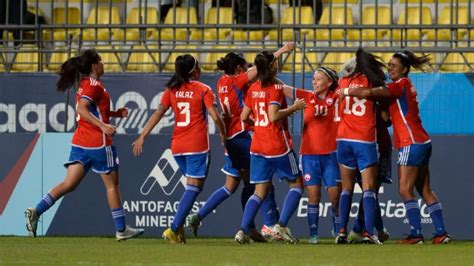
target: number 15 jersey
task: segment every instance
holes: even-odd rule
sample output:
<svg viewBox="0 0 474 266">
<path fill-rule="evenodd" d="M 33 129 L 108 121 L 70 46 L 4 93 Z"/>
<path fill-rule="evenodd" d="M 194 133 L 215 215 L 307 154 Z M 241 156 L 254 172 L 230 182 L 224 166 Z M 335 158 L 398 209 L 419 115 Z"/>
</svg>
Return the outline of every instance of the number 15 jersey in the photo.
<svg viewBox="0 0 474 266">
<path fill-rule="evenodd" d="M 184 83 L 178 88 L 172 90 L 166 89 L 161 99 L 161 104 L 167 108 L 171 107 L 174 113 L 175 117 L 174 127 L 172 139 L 171 148 L 173 155 L 188 155 L 204 153 L 209 151 L 208 125 L 207 122 L 207 109 L 215 104 L 215 97 L 210 87 L 198 81 L 191 81 L 188 83 Z"/>
<path fill-rule="evenodd" d="M 245 101 L 245 105 L 251 109 L 255 120 L 253 137 L 250 150 L 251 154 L 260 155 L 269 158 L 282 156 L 288 153 L 292 148 L 292 140 L 288 130 L 288 123 L 286 117 L 273 123 L 270 122 L 268 112 L 269 105 L 278 105 L 282 109 L 287 108 L 287 105 L 284 93 L 281 85 L 277 84 L 273 84 L 267 87 L 262 87 L 261 82 L 257 80 L 249 89 Z"/>
</svg>

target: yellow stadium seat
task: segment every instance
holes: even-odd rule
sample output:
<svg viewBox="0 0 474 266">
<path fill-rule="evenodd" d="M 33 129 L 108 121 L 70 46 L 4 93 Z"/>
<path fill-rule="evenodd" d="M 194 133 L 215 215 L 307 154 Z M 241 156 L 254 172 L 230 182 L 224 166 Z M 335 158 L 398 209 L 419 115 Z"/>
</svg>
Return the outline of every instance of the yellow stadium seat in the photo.
<svg viewBox="0 0 474 266">
<path fill-rule="evenodd" d="M 171 52 L 166 58 L 162 58 L 162 62 L 164 62 L 164 65 L 163 70 L 168 71 L 174 72 L 175 70 L 175 63 L 176 59 L 179 55 L 190 54 L 194 56 L 195 58 L 199 59 L 199 54 L 196 52 Z M 177 50 L 179 49 L 194 50 L 198 48 L 194 45 L 178 45 L 173 48 Z M 202 63 L 201 66 L 202 68 Z"/>
<path fill-rule="evenodd" d="M 127 67 L 127 71 L 134 72 L 154 72 L 158 71 L 159 53 L 136 51 L 132 50 L 128 62 Z M 137 46 L 132 48 L 135 50 L 139 50 L 153 49 L 157 47 L 153 47 Z"/>
<path fill-rule="evenodd" d="M 103 52 L 100 50 L 113 50 L 119 47 L 109 46 L 98 46 L 94 48 L 97 49 L 102 60 L 102 62 L 104 66 L 104 70 L 106 73 L 113 72 L 122 72 L 122 68 L 121 65 L 123 61 L 122 59 L 122 55 L 121 53 L 113 52 L 107 51 L 109 52 Z"/>
<path fill-rule="evenodd" d="M 391 16 L 390 15 L 390 7 L 386 6 L 365 6 L 362 11 L 362 25 L 388 25 L 392 24 L 390 20 Z M 381 40 L 389 30 L 385 29 L 380 29 L 376 30 L 372 29 L 363 29 L 362 32 L 362 38 L 360 38 L 360 31 L 356 30 L 348 30 L 348 39 L 353 40 L 357 40 L 361 39 L 366 41 L 370 41 Z"/>
<path fill-rule="evenodd" d="M 208 9 L 206 16 L 205 24 L 234 24 L 234 19 L 233 12 L 231 7 L 224 7 L 218 8 L 212 7 Z M 226 38 L 230 34 L 231 30 L 230 28 L 219 28 L 219 30 L 215 29 L 204 29 L 204 36 L 204 40 L 217 40 L 217 39 L 221 40 Z M 191 40 L 200 40 L 203 38 L 202 34 L 202 30 L 196 29 L 191 32 Z M 217 20 L 219 16 L 219 21 Z"/>
<path fill-rule="evenodd" d="M 220 50 L 224 49 L 228 51 L 224 52 L 210 52 L 205 55 L 205 59 L 202 63 L 201 65 L 204 71 L 214 71 L 217 67 L 216 63 L 220 58 L 225 57 L 228 52 L 232 51 L 236 51 L 236 47 L 234 46 L 221 45 L 219 46 L 214 46 L 210 48 L 214 49 L 218 49 Z"/>
<path fill-rule="evenodd" d="M 1 73 L 5 72 L 5 68 L 4 65 L 6 61 L 3 53 L 0 53 L 0 73 Z"/>
<path fill-rule="evenodd" d="M 36 46 L 34 45 L 23 45 L 16 54 L 14 60 L 14 62 L 12 66 L 11 71 L 16 72 L 36 72 L 40 71 L 38 66 L 40 54 L 39 54 Z"/>
<path fill-rule="evenodd" d="M 71 57 L 75 56 L 75 51 L 71 51 L 70 54 L 66 51 L 59 51 L 59 50 L 52 53 L 48 64 L 46 67 L 46 68 L 48 71 L 57 72 L 59 71 L 62 64 Z"/>
<path fill-rule="evenodd" d="M 346 3 L 349 4 L 357 4 L 358 2 L 358 0 L 323 0 L 323 4 L 324 3 L 342 4 Z"/>
<path fill-rule="evenodd" d="M 168 12 L 165 19 L 164 24 L 171 24 L 186 25 L 190 25 L 197 24 L 197 16 L 196 9 L 194 8 L 176 7 L 175 9 L 171 8 Z M 166 28 L 159 31 L 153 33 L 151 38 L 154 40 L 186 40 L 188 36 L 188 28 Z M 176 20 L 175 17 L 175 12 L 176 14 Z"/>
<path fill-rule="evenodd" d="M 443 25 L 467 25 L 469 22 L 469 14 L 468 7 L 466 6 L 453 7 L 453 10 L 448 6 L 442 9 L 441 14 L 438 18 L 438 24 Z M 437 40 L 448 41 L 452 39 L 451 34 L 451 30 L 447 29 L 441 29 L 437 31 Z M 467 33 L 467 29 L 457 29 L 457 38 L 462 39 Z M 435 40 L 435 31 L 429 31 L 427 36 L 428 40 Z M 457 14 L 455 13 L 457 9 Z"/>
<path fill-rule="evenodd" d="M 353 53 L 344 53 L 330 52 L 328 53 L 327 53 L 322 62 L 322 66 L 330 67 L 338 72 L 342 70 L 341 69 L 342 65 L 350 59 L 356 55 Z"/>
<path fill-rule="evenodd" d="M 330 8 L 326 7 L 324 8 L 319 24 L 322 25 L 350 25 L 354 24 L 352 12 L 352 9 L 348 7 L 346 8 L 339 6 Z M 316 40 L 326 41 L 333 40 L 343 40 L 345 36 L 344 30 L 340 29 L 326 30 L 328 29 L 317 29 L 316 32 Z M 331 20 L 329 19 L 331 15 Z"/>
<path fill-rule="evenodd" d="M 263 41 L 265 38 L 265 32 L 262 30 L 251 30 L 247 31 L 243 30 L 234 30 L 233 33 L 233 37 L 234 41 Z"/>
<path fill-rule="evenodd" d="M 288 4 L 288 0 L 265 0 L 265 3 L 270 4 L 279 4 L 277 3 L 284 4 Z"/>
<path fill-rule="evenodd" d="M 298 7 L 289 7 L 284 10 L 280 22 L 281 25 L 314 25 L 315 22 L 312 7 L 307 6 L 303 6 L 300 11 Z M 282 29 L 282 41 L 290 41 L 294 39 L 294 34 L 293 36 L 294 30 L 292 29 Z M 314 39 L 314 30 L 310 29 L 302 29 L 300 37 L 302 38 L 302 34 L 306 34 L 308 39 Z M 278 40 L 278 30 L 270 30 L 269 35 L 269 40 Z M 301 17 L 299 16 L 301 11 Z"/>
<path fill-rule="evenodd" d="M 126 19 L 126 24 L 141 24 L 156 25 L 159 23 L 158 10 L 154 7 L 148 7 L 147 9 L 143 8 L 133 7 L 130 11 Z M 136 41 L 140 39 L 140 30 L 137 28 L 133 28 L 124 30 L 122 29 L 117 29 L 114 33 L 114 40 L 132 41 Z M 147 38 L 158 30 L 151 28 L 147 28 L 144 38 Z M 138 15 L 140 11 L 141 15 Z"/>
<path fill-rule="evenodd" d="M 381 53 L 372 53 L 375 55 L 379 57 L 380 57 L 380 61 L 384 63 L 384 64 L 388 64 L 389 61 L 394 53 L 392 52 L 386 53 L 388 52 L 385 52 Z"/>
<path fill-rule="evenodd" d="M 400 0 L 400 3 L 404 3 L 403 4 L 407 2 L 408 1 L 409 4 L 420 4 L 420 2 L 423 4 L 435 3 L 435 0 L 404 0 Z M 453 0 L 455 1 L 457 0 Z"/>
<path fill-rule="evenodd" d="M 474 41 L 474 29 L 473 29 L 471 30 L 470 31 L 470 36 L 469 37 L 471 41 Z"/>
<path fill-rule="evenodd" d="M 107 6 L 99 6 L 98 9 L 94 8 L 90 11 L 89 16 L 85 24 L 92 25 L 112 25 L 121 23 L 120 17 L 119 8 L 115 6 L 110 8 Z M 109 40 L 112 36 L 115 29 L 102 28 L 104 29 L 85 29 L 83 32 L 83 41 L 94 41 L 96 40 L 101 41 Z"/>
<path fill-rule="evenodd" d="M 292 71 L 293 63 L 293 58 L 295 58 L 295 71 L 299 72 L 302 71 L 303 67 L 302 63 L 303 59 L 303 53 L 298 51 L 297 51 L 287 55 L 287 56 L 282 67 L 283 72 L 284 71 Z M 317 57 L 317 53 L 313 52 L 306 52 L 305 55 L 304 61 L 305 67 L 305 71 L 311 71 L 311 66 L 316 67 L 319 62 Z"/>
<path fill-rule="evenodd" d="M 430 10 L 428 7 L 422 7 L 421 14 L 420 18 L 420 8 L 415 6 L 409 6 L 407 9 L 403 8 L 400 16 L 397 23 L 399 25 L 412 25 L 410 26 L 419 25 L 432 25 L 433 22 Z M 411 29 L 407 30 L 393 30 L 393 40 L 401 40 L 416 41 L 421 40 L 423 36 L 427 33 L 433 30 L 426 30 Z"/>
<path fill-rule="evenodd" d="M 68 24 L 80 24 L 80 12 L 79 8 L 73 7 L 66 8 L 62 7 L 57 7 L 53 9 L 52 23 L 55 25 Z M 53 32 L 53 40 L 58 41 L 68 41 L 68 35 L 76 36 L 80 33 L 78 29 L 68 29 L 68 31 L 65 29 L 54 29 Z M 67 14 L 67 20 L 65 19 Z"/>
<path fill-rule="evenodd" d="M 465 53 L 464 56 L 459 53 L 449 53 L 446 57 L 440 68 L 440 71 L 449 72 L 469 72 L 470 70 L 467 64 L 467 57 Z M 469 55 L 469 57 L 473 59 L 474 62 L 474 55 Z"/>
</svg>

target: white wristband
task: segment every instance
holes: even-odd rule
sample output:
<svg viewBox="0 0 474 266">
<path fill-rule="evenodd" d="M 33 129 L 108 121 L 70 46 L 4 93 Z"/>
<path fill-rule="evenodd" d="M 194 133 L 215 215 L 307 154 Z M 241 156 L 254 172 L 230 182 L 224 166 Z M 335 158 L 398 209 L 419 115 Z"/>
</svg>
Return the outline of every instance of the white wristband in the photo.
<svg viewBox="0 0 474 266">
<path fill-rule="evenodd" d="M 349 88 L 345 88 L 343 91 L 344 96 L 349 96 Z"/>
</svg>

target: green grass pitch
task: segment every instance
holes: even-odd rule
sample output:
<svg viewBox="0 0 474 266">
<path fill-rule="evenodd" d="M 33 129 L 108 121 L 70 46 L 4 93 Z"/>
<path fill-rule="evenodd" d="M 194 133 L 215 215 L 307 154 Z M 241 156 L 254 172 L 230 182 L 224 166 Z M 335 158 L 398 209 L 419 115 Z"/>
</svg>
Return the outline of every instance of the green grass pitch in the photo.
<svg viewBox="0 0 474 266">
<path fill-rule="evenodd" d="M 446 245 L 433 245 L 427 242 L 423 245 L 410 246 L 395 244 L 392 240 L 382 246 L 366 245 L 334 245 L 332 239 L 323 239 L 319 245 L 308 245 L 305 238 L 299 244 L 293 245 L 278 243 L 254 244 L 242 246 L 236 243 L 230 238 L 189 238 L 186 245 L 172 245 L 159 238 L 144 238 L 118 242 L 113 237 L 40 237 L 36 238 L 22 237 L 0 237 L 0 265 L 10 265 L 14 264 L 33 265 L 39 264 L 50 265 L 150 265 L 176 264 L 187 265 L 193 264 L 212 265 L 305 265 L 313 264 L 324 265 L 444 265 L 452 266 L 463 265 L 474 265 L 474 241 L 455 241 Z"/>
</svg>

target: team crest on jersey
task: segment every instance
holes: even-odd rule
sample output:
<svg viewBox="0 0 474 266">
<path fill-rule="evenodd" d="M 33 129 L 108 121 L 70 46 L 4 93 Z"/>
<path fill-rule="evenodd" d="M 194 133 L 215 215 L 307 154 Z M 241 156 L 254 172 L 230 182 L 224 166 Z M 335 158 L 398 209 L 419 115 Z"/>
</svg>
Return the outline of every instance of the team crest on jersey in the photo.
<svg viewBox="0 0 474 266">
<path fill-rule="evenodd" d="M 311 175 L 309 174 L 305 174 L 304 176 L 304 180 L 307 181 L 307 182 L 311 180 Z"/>
<path fill-rule="evenodd" d="M 333 103 L 333 99 L 331 98 L 327 98 L 326 101 L 327 106 L 328 105 L 332 105 Z"/>
</svg>

